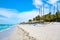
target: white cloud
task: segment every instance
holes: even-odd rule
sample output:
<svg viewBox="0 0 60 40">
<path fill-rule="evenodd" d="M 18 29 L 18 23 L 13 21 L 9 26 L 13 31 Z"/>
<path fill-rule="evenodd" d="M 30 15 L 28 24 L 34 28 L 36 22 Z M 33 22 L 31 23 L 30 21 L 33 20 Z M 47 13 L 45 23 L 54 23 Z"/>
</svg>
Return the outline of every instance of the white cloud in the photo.
<svg viewBox="0 0 60 40">
<path fill-rule="evenodd" d="M 35 7 L 38 8 L 42 5 L 42 0 L 33 0 L 33 5 L 37 6 Z"/>
<path fill-rule="evenodd" d="M 18 12 L 16 12 L 17 10 L 13 10 L 13 9 L 5 9 L 5 8 L 0 8 L 0 15 L 6 16 L 6 17 L 11 18 L 12 16 L 17 15 L 16 13 L 18 13 Z M 15 12 L 14 11 L 15 11 Z"/>
<path fill-rule="evenodd" d="M 13 21 L 15 21 L 19 18 L 17 18 L 18 13 L 17 15 L 18 11 L 14 9 L 10 9 L 0 8 L 0 15 L 7 17 L 8 18 L 2 18 L 4 17 L 1 18 L 0 16 L 0 23 L 18 23 Z"/>
<path fill-rule="evenodd" d="M 31 19 L 39 14 L 37 10 L 33 10 L 24 12 L 18 12 L 17 10 L 11 9 L 0 8 L 0 15 L 2 15 L 8 18 L 1 18 L 0 16 L 0 23 L 10 23 L 14 24 L 15 23 L 19 23 L 25 21 L 29 21 L 27 20 Z"/>
<path fill-rule="evenodd" d="M 60 0 L 50 0 L 47 2 L 53 5 L 58 1 Z"/>
<path fill-rule="evenodd" d="M 50 0 L 48 1 L 52 4 L 57 2 L 57 0 Z"/>
<path fill-rule="evenodd" d="M 19 19 L 23 20 L 20 22 L 25 21 L 29 21 L 27 20 L 31 19 L 36 16 L 40 14 L 39 13 L 37 10 L 31 10 L 33 11 L 29 11 L 20 13 L 18 17 L 19 17 Z"/>
</svg>

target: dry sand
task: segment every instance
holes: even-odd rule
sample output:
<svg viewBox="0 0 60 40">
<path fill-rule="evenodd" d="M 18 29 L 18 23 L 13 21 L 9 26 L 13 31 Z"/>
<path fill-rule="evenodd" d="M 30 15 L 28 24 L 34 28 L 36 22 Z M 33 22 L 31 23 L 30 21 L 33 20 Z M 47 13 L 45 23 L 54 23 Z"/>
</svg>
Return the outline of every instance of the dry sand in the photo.
<svg viewBox="0 0 60 40">
<path fill-rule="evenodd" d="M 13 31 L 9 39 L 10 40 L 60 40 L 60 23 L 52 23 L 54 24 L 50 23 L 52 24 L 48 24 L 40 26 L 27 25 L 25 24 L 24 26 L 23 24 L 17 25 L 16 26 L 15 30 Z"/>
</svg>

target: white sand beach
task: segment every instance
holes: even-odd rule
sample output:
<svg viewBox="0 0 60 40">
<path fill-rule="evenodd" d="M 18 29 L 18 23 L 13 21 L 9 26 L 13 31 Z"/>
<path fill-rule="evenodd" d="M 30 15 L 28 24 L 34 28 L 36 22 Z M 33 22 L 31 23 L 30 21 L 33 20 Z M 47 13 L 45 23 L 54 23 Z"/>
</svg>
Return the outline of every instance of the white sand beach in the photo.
<svg viewBox="0 0 60 40">
<path fill-rule="evenodd" d="M 54 23 L 52 24 L 51 22 L 50 24 L 45 24 L 40 26 L 40 25 L 34 26 L 34 25 L 29 25 L 29 24 L 18 24 L 18 25 L 16 25 L 14 29 L 12 28 L 9 30 L 4 32 L 3 34 L 8 35 L 8 36 L 5 36 L 5 38 L 4 37 L 1 39 L 0 40 L 60 40 L 60 23 Z M 10 32 L 10 35 L 9 32 Z M 13 30 L 12 30 L 13 29 Z M 11 31 L 10 31 L 11 30 Z M 12 31 L 12 32 L 11 32 Z M 1 34 L 1 33 L 0 34 Z M 4 35 L 3 35 L 4 36 Z"/>
<path fill-rule="evenodd" d="M 28 25 L 24 24 L 25 25 L 21 24 L 16 26 L 16 28 L 10 37 L 10 40 L 60 40 L 60 23 L 52 23 L 54 24 L 50 23 L 52 24 L 48 24 L 40 26 L 37 27 L 32 25 Z"/>
</svg>

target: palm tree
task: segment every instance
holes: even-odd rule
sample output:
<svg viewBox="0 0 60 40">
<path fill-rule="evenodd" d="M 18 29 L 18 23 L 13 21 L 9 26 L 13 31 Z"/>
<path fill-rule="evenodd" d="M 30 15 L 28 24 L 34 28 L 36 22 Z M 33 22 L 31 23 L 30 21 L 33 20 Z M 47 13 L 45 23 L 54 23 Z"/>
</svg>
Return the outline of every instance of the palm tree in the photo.
<svg viewBox="0 0 60 40">
<path fill-rule="evenodd" d="M 44 2 L 43 4 L 43 16 L 44 14 Z M 43 20 L 44 20 L 44 19 L 43 18 Z"/>
<path fill-rule="evenodd" d="M 36 18 L 33 18 L 33 21 L 36 21 Z"/>
<path fill-rule="evenodd" d="M 43 16 L 42 15 L 42 6 L 40 5 L 39 11 L 39 15 L 38 15 L 39 21 L 42 19 L 40 18 L 39 17 Z M 37 20 L 37 17 L 36 18 Z"/>
<path fill-rule="evenodd" d="M 29 18 L 29 22 L 32 22 L 31 18 L 30 20 Z"/>
<path fill-rule="evenodd" d="M 51 6 L 49 6 L 49 21 L 50 23 L 51 15 Z"/>
<path fill-rule="evenodd" d="M 40 21 L 40 15 L 39 15 L 37 16 L 36 17 L 36 21 Z"/>
<path fill-rule="evenodd" d="M 57 5 L 57 7 L 56 18 L 56 23 L 58 20 L 58 1 L 56 5 Z"/>
</svg>

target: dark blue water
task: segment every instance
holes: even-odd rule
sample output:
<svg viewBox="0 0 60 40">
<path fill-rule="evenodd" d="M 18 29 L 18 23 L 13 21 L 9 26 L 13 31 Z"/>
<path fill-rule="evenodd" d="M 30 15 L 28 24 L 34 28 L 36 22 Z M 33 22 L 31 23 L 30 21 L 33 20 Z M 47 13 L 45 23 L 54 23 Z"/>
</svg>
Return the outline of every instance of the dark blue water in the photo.
<svg viewBox="0 0 60 40">
<path fill-rule="evenodd" d="M 8 28 L 14 25 L 12 24 L 0 24 L 0 30 L 3 30 Z"/>
</svg>

